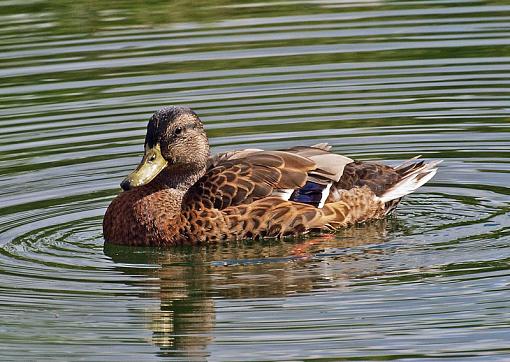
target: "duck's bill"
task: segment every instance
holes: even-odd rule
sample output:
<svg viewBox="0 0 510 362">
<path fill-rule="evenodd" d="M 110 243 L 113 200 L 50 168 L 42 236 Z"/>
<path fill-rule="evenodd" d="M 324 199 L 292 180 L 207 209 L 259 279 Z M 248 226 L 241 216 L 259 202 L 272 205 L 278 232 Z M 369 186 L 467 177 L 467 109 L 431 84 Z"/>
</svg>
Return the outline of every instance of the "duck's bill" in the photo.
<svg viewBox="0 0 510 362">
<path fill-rule="evenodd" d="M 158 144 L 149 149 L 146 145 L 145 153 L 142 160 L 136 169 L 123 180 L 121 184 L 122 189 L 126 191 L 132 188 L 144 185 L 150 182 L 167 166 L 167 161 L 163 157 L 161 153 L 160 145 Z"/>
</svg>

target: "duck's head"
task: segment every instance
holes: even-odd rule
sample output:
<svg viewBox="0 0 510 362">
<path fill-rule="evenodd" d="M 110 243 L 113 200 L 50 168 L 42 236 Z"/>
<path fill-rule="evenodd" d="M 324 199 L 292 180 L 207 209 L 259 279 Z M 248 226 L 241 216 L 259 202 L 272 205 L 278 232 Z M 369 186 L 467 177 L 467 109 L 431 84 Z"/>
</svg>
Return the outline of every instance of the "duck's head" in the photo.
<svg viewBox="0 0 510 362">
<path fill-rule="evenodd" d="M 121 186 L 124 191 L 129 189 L 147 184 L 164 170 L 169 168 L 185 170 L 204 169 L 209 156 L 209 144 L 202 123 L 198 116 L 188 107 L 173 106 L 160 109 L 150 118 L 145 139 L 145 153 L 138 167 L 122 181 Z"/>
</svg>

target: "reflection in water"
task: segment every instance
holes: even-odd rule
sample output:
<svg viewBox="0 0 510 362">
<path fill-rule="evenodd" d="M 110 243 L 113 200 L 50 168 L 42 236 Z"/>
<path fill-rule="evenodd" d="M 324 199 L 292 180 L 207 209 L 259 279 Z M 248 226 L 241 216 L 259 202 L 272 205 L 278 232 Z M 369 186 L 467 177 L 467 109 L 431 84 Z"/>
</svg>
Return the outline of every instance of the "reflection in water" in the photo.
<svg viewBox="0 0 510 362">
<path fill-rule="evenodd" d="M 207 347 L 213 339 L 213 329 L 215 325 L 215 300 L 226 299 L 244 299 L 274 298 L 292 296 L 327 288 L 335 288 L 338 292 L 349 286 L 350 278 L 378 274 L 377 255 L 385 251 L 377 247 L 385 241 L 389 229 L 398 229 L 400 223 L 396 220 L 381 220 L 369 224 L 347 228 L 334 235 L 323 235 L 297 240 L 246 241 L 199 247 L 185 247 L 157 250 L 105 245 L 105 254 L 118 264 L 132 264 L 156 265 L 156 268 L 140 269 L 118 267 L 129 274 L 143 272 L 149 281 L 147 288 L 155 291 L 149 295 L 159 300 L 159 308 L 148 310 L 146 314 L 148 328 L 152 331 L 152 342 L 160 348 L 162 355 L 189 357 L 205 357 Z M 350 267 L 337 267 L 350 262 Z"/>
</svg>

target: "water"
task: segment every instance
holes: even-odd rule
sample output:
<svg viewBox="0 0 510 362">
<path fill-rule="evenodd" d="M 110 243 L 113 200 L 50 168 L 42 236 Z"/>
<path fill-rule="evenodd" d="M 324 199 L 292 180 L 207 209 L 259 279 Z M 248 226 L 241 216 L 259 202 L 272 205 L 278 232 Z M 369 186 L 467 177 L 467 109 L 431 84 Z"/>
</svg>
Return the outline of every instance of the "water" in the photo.
<svg viewBox="0 0 510 362">
<path fill-rule="evenodd" d="M 272 2 L 194 1 L 192 6 L 153 1 L 141 8 L 129 2 L 11 1 L 0 2 L 0 353 L 2 360 L 128 361 L 193 360 L 366 360 L 395 359 L 510 360 L 510 125 L 510 5 L 503 1 L 282 1 Z M 121 247 L 103 248 L 102 215 L 119 188 L 119 182 L 139 162 L 147 118 L 159 107 L 172 104 L 190 104 L 204 120 L 214 152 L 250 147 L 272 149 L 328 141 L 337 153 L 394 164 L 416 155 L 445 160 L 435 179 L 403 202 L 397 218 L 340 231 L 336 236 L 279 242 L 243 242 L 208 247 L 165 250 Z"/>
</svg>

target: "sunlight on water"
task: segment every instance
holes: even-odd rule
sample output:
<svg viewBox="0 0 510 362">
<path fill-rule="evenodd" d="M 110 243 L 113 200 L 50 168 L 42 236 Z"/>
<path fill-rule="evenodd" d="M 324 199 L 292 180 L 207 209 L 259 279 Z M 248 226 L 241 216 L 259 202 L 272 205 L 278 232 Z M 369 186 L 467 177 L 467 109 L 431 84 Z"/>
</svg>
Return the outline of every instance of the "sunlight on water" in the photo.
<svg viewBox="0 0 510 362">
<path fill-rule="evenodd" d="M 480 361 L 509 359 L 510 174 L 510 5 L 502 1 L 272 1 L 268 2 L 194 1 L 192 8 L 183 2 L 120 3 L 9 0 L 0 3 L 0 346 L 5 360 L 213 360 L 394 359 L 475 358 Z M 111 199 L 120 191 L 118 184 L 140 159 L 147 120 L 156 109 L 168 104 L 189 104 L 203 119 L 214 152 L 250 147 L 270 149 L 329 142 L 336 153 L 394 164 L 418 154 L 430 159 L 445 159 L 436 178 L 402 203 L 396 218 L 342 230 L 338 234 L 290 241 L 241 242 L 198 248 L 156 249 L 103 247 L 102 216 Z"/>
</svg>

